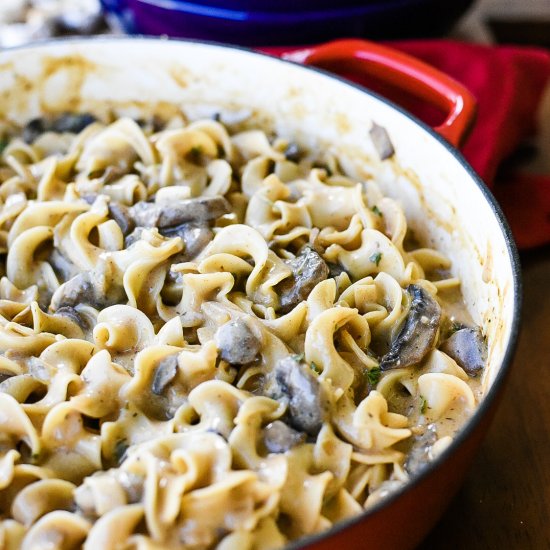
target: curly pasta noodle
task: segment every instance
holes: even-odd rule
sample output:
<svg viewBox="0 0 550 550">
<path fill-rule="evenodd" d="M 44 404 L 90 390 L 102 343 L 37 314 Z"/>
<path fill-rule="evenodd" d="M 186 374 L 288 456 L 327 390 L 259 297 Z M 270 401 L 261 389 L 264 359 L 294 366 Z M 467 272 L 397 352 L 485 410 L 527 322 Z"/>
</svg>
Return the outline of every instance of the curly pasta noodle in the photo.
<svg viewBox="0 0 550 550">
<path fill-rule="evenodd" d="M 356 182 L 343 173 L 329 151 L 314 153 L 259 129 L 234 131 L 214 120 L 187 121 L 182 117 L 139 124 L 128 118 L 100 122 L 88 116 L 62 115 L 73 119 L 74 131 L 57 132 L 55 119 L 44 119 L 39 133 L 5 125 L 0 177 L 0 243 L 2 256 L 0 290 L 0 547 L 7 549 L 131 548 L 268 549 L 321 530 L 360 512 L 405 482 L 446 447 L 478 401 L 478 374 L 483 358 L 483 336 L 460 307 L 459 281 L 451 276 L 449 261 L 435 250 L 414 247 L 400 203 L 381 195 L 374 179 Z M 457 353 L 456 334 L 471 352 L 466 358 Z M 453 315 L 445 307 L 454 301 Z"/>
</svg>

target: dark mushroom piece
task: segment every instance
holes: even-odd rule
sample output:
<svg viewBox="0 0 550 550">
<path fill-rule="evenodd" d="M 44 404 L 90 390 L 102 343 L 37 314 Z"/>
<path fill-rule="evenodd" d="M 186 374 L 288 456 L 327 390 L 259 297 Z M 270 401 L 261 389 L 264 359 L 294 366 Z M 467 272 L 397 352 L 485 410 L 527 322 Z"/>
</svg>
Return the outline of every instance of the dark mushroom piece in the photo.
<svg viewBox="0 0 550 550">
<path fill-rule="evenodd" d="M 479 328 L 464 328 L 457 331 L 441 344 L 439 349 L 455 360 L 457 364 L 465 370 L 468 375 L 472 377 L 478 374 L 484 368 L 487 358 L 487 345 Z"/>
<path fill-rule="evenodd" d="M 141 409 L 147 412 L 147 415 L 158 420 L 168 420 L 174 417 L 177 410 L 187 399 L 188 392 L 183 385 L 179 383 L 177 375 L 179 367 L 178 360 L 178 353 L 176 352 L 163 358 L 158 362 L 153 374 L 151 382 L 151 393 L 144 393 L 136 397 L 136 402 Z"/>
<path fill-rule="evenodd" d="M 96 117 L 88 113 L 64 113 L 50 122 L 50 127 L 51 131 L 63 133 L 63 132 L 72 133 L 78 133 L 97 120 Z"/>
<path fill-rule="evenodd" d="M 265 427 L 262 431 L 264 445 L 268 452 L 273 453 L 282 453 L 286 452 L 295 446 L 305 442 L 307 437 L 306 434 L 295 430 L 280 420 L 276 420 Z"/>
<path fill-rule="evenodd" d="M 389 137 L 387 130 L 383 127 L 373 122 L 372 126 L 369 132 L 372 141 L 376 149 L 381 160 L 385 160 L 391 157 L 395 154 L 395 150 L 393 145 Z"/>
<path fill-rule="evenodd" d="M 66 281 L 77 275 L 79 271 L 78 267 L 73 264 L 62 252 L 55 248 L 54 248 L 49 256 L 48 261 L 54 270 L 57 276 L 63 280 L 61 281 Z"/>
<path fill-rule="evenodd" d="M 128 441 L 125 438 L 117 440 L 114 446 L 113 452 L 116 463 L 117 466 L 121 465 L 123 461 L 127 458 L 127 451 L 129 447 Z"/>
<path fill-rule="evenodd" d="M 159 219 L 159 227 L 169 227 L 192 221 L 201 222 L 206 222 L 215 220 L 231 211 L 228 201 L 222 196 L 214 197 L 202 197 L 184 200 L 173 206 L 166 207 L 162 207 Z"/>
<path fill-rule="evenodd" d="M 160 214 L 160 207 L 154 203 L 140 201 L 129 208 L 129 214 L 138 228 L 141 227 L 147 228 L 158 227 L 158 222 Z"/>
<path fill-rule="evenodd" d="M 135 226 L 133 219 L 130 215 L 128 207 L 120 203 L 113 201 L 111 201 L 108 206 L 108 209 L 110 218 L 114 220 L 120 228 L 124 236 L 128 235 L 134 230 Z"/>
<path fill-rule="evenodd" d="M 59 287 L 52 298 L 52 308 L 56 311 L 63 307 L 73 307 L 81 303 L 86 303 L 90 304 L 95 302 L 95 289 L 89 272 L 83 272 L 72 278 Z"/>
<path fill-rule="evenodd" d="M 156 227 L 163 228 L 176 226 L 188 222 L 207 222 L 212 221 L 230 212 L 230 206 L 227 200 L 221 196 L 214 197 L 201 197 L 177 201 L 172 205 L 165 205 L 163 206 L 146 202 L 139 202 L 130 208 L 130 214 L 137 226 L 148 227 Z"/>
<path fill-rule="evenodd" d="M 82 195 L 81 198 L 83 200 L 88 204 L 90 205 L 94 205 L 93 204 L 97 198 L 98 195 L 96 194 L 85 194 L 87 195 Z"/>
<path fill-rule="evenodd" d="M 285 149 L 284 153 L 286 160 L 297 163 L 300 161 L 301 156 L 301 152 L 298 144 L 294 142 L 290 142 Z"/>
<path fill-rule="evenodd" d="M 280 297 L 279 312 L 286 313 L 293 309 L 296 305 L 306 299 L 315 286 L 329 276 L 329 268 L 327 264 L 319 254 L 309 246 L 305 246 L 295 258 L 287 262 L 292 271 L 292 275 L 282 281 L 275 287 Z"/>
<path fill-rule="evenodd" d="M 166 388 L 173 380 L 177 374 L 178 364 L 177 353 L 166 357 L 161 360 L 155 370 L 151 387 L 152 392 L 156 395 L 162 395 Z"/>
<path fill-rule="evenodd" d="M 187 261 L 196 257 L 210 242 L 214 236 L 212 229 L 205 223 L 197 222 L 190 222 L 173 227 L 160 229 L 159 232 L 164 236 L 169 238 L 180 237 L 185 245 L 184 250 L 181 254 L 181 261 Z"/>
<path fill-rule="evenodd" d="M 143 230 L 144 232 L 146 228 L 142 227 L 136 227 L 132 232 L 125 237 L 124 244 L 125 248 L 128 248 L 138 241 L 142 238 Z"/>
<path fill-rule="evenodd" d="M 341 264 L 330 262 L 326 262 L 328 266 L 329 270 L 329 278 L 335 278 L 347 271 L 340 265 Z"/>
<path fill-rule="evenodd" d="M 330 399 L 317 376 L 308 365 L 289 355 L 278 362 L 266 387 L 266 393 L 274 399 L 288 403 L 288 422 L 294 429 L 312 436 L 317 435 L 329 413 L 330 405 Z"/>
<path fill-rule="evenodd" d="M 410 308 L 402 329 L 391 345 L 389 352 L 383 356 L 379 366 L 382 371 L 398 368 L 410 367 L 419 363 L 434 346 L 441 317 L 441 308 L 435 299 L 425 290 L 421 286 L 412 284 L 406 288 L 411 297 Z"/>
<path fill-rule="evenodd" d="M 113 285 L 107 286 L 102 277 L 98 277 L 91 271 L 80 273 L 66 282 L 57 289 L 52 298 L 50 307 L 54 312 L 65 306 L 74 307 L 80 304 L 87 304 L 99 309 L 107 307 L 124 301 L 126 297 L 124 289 L 121 285 Z"/>
<path fill-rule="evenodd" d="M 22 131 L 22 138 L 27 144 L 31 144 L 42 134 L 48 131 L 47 123 L 46 119 L 42 118 L 36 118 L 29 121 L 24 127 Z"/>
<path fill-rule="evenodd" d="M 415 436 L 411 441 L 411 446 L 406 458 L 405 467 L 406 471 L 412 474 L 418 472 L 430 463 L 430 459 L 429 452 L 431 447 L 437 440 L 437 433 L 435 425 L 431 424 L 420 434 Z"/>
<path fill-rule="evenodd" d="M 55 118 L 46 118 L 42 117 L 33 119 L 28 122 L 23 129 L 22 134 L 23 140 L 27 143 L 32 143 L 42 134 L 49 131 L 63 133 L 78 133 L 97 119 L 94 116 L 88 113 L 77 114 L 73 113 L 65 113 Z"/>
<path fill-rule="evenodd" d="M 67 317 L 80 327 L 83 331 L 89 328 L 88 322 L 85 319 L 74 307 L 68 306 L 62 306 L 56 310 L 55 314 L 61 316 Z"/>
<path fill-rule="evenodd" d="M 217 329 L 215 336 L 215 341 L 218 348 L 221 359 L 231 364 L 238 365 L 243 365 L 248 364 L 255 360 L 261 348 L 261 340 L 254 333 L 245 321 L 241 319 L 238 319 L 224 324 Z"/>
<path fill-rule="evenodd" d="M 1 384 L 6 380 L 14 376 L 15 376 L 15 374 L 11 372 L 0 372 L 0 384 Z"/>
</svg>

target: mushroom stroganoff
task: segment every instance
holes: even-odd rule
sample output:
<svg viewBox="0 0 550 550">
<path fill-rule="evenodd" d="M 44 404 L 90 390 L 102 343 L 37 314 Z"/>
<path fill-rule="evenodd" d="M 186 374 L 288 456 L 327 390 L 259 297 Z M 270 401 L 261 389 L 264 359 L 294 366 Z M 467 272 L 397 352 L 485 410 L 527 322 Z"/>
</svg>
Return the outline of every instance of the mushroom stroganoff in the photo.
<svg viewBox="0 0 550 550">
<path fill-rule="evenodd" d="M 0 292 L 0 547 L 10 549 L 129 548 L 268 549 L 321 530 L 368 507 L 403 484 L 445 449 L 476 405 L 486 353 L 484 337 L 463 308 L 459 280 L 452 277 L 450 261 L 436 250 L 419 247 L 398 202 L 382 195 L 373 177 L 362 182 L 347 176 L 331 151 L 310 151 L 269 132 L 226 124 L 218 117 L 189 121 L 182 115 L 136 121 L 122 117 L 99 121 L 89 114 L 64 114 L 33 120 L 20 129 L 5 124 L 0 179 L 0 245 L 3 256 Z M 392 148 L 384 129 L 375 128 L 381 154 L 391 156 Z"/>
</svg>

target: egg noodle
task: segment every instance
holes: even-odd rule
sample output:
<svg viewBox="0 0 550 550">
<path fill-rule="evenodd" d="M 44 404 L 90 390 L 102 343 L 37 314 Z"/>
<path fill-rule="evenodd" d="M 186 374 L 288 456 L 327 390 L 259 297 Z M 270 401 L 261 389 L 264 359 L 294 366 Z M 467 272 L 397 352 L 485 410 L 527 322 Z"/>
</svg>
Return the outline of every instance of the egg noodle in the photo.
<svg viewBox="0 0 550 550">
<path fill-rule="evenodd" d="M 6 126 L 0 170 L 0 250 L 2 254 L 0 290 L 0 549 L 55 549 L 268 549 L 325 529 L 364 510 L 405 482 L 445 448 L 477 403 L 476 375 L 459 366 L 460 357 L 437 349 L 457 328 L 445 307 L 445 295 L 460 302 L 459 281 L 450 275 L 450 261 L 437 251 L 415 246 L 400 203 L 381 194 L 374 179 L 356 181 L 345 175 L 331 152 L 308 152 L 289 141 L 257 129 L 234 132 L 214 118 L 190 122 L 179 116 L 162 123 L 119 118 L 109 123 L 67 114 L 77 120 L 77 127 L 35 120 L 23 130 Z"/>
</svg>

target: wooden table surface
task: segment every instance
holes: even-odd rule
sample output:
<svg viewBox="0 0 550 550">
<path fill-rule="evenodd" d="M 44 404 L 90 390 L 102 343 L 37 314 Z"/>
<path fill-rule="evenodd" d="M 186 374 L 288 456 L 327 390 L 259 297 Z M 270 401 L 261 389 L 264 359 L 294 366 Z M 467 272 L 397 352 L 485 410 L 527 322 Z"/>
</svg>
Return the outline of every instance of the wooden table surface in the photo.
<svg viewBox="0 0 550 550">
<path fill-rule="evenodd" d="M 461 490 L 437 526 L 418 550 L 546 550 L 550 549 L 550 247 L 522 256 L 524 293 L 523 322 L 519 343 L 506 389 L 496 417 Z"/>
</svg>

